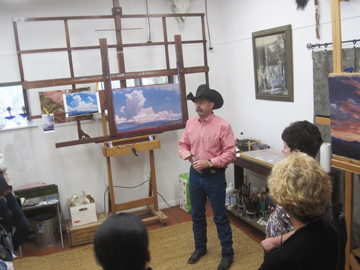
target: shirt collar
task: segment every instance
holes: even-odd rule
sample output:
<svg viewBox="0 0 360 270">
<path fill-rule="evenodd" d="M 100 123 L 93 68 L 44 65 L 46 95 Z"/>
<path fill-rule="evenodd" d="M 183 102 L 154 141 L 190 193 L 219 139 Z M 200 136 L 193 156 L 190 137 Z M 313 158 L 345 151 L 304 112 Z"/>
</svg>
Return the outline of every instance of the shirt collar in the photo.
<svg viewBox="0 0 360 270">
<path fill-rule="evenodd" d="M 206 118 L 207 119 L 202 120 L 200 117 L 201 116 L 198 116 L 198 120 L 201 124 L 201 122 L 208 123 L 209 123 L 214 119 L 215 115 L 213 111 L 211 114 L 211 115 Z"/>
</svg>

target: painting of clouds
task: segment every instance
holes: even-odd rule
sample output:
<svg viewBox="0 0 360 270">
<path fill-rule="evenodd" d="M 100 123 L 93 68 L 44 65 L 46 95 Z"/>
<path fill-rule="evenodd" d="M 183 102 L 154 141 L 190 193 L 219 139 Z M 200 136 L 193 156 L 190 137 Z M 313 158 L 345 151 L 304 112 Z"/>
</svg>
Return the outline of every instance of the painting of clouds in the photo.
<svg viewBox="0 0 360 270">
<path fill-rule="evenodd" d="M 81 92 L 75 93 L 65 94 L 63 98 L 64 102 L 65 111 L 66 111 L 68 117 L 74 116 L 83 115 L 100 112 L 100 106 L 98 92 L 94 91 L 89 91 L 87 92 Z"/>
<path fill-rule="evenodd" d="M 184 128 L 181 101 L 181 94 L 179 84 L 164 84 L 162 85 L 157 85 L 118 89 L 112 90 L 113 96 L 114 111 L 117 130 L 117 135 L 119 138 L 132 137 L 140 135 L 144 135 L 178 129 Z"/>
<path fill-rule="evenodd" d="M 353 159 L 360 160 L 360 76 L 356 75 L 340 76 L 329 77 L 329 90 L 330 110 L 331 126 L 332 148 L 332 153 L 341 156 Z"/>
</svg>

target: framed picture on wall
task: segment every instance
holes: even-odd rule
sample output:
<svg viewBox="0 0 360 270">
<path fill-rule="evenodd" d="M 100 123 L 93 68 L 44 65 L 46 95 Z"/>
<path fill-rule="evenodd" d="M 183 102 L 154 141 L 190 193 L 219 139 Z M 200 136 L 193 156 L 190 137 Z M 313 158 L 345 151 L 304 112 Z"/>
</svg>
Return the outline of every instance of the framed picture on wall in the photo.
<svg viewBox="0 0 360 270">
<path fill-rule="evenodd" d="M 294 98 L 293 93 L 293 71 L 292 48 L 292 33 L 291 24 L 279 27 L 260 31 L 252 33 L 255 85 L 256 99 L 258 99 L 293 102 Z"/>
</svg>

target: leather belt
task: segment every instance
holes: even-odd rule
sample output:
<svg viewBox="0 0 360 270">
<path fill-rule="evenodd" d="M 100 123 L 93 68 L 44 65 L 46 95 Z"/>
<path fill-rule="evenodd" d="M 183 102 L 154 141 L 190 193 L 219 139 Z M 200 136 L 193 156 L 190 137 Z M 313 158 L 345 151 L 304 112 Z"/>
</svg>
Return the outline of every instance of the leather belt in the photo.
<svg viewBox="0 0 360 270">
<path fill-rule="evenodd" d="M 202 170 L 201 169 L 201 173 L 213 173 L 211 174 L 217 173 L 221 173 L 225 172 L 226 168 L 207 168 Z"/>
</svg>

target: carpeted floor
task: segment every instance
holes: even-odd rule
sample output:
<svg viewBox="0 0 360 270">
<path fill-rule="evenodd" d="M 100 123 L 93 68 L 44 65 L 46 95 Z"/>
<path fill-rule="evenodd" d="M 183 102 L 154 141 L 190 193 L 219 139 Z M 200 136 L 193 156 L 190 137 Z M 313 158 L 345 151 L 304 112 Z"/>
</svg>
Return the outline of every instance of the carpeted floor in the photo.
<svg viewBox="0 0 360 270">
<path fill-rule="evenodd" d="M 221 247 L 218 239 L 215 225 L 212 218 L 208 218 L 208 252 L 197 264 L 191 265 L 186 262 L 194 250 L 194 245 L 192 229 L 192 222 L 187 222 L 155 230 L 149 232 L 151 257 L 152 259 L 149 265 L 155 270 L 186 269 L 216 269 L 221 260 Z M 93 246 L 91 245 L 69 251 L 54 254 L 41 257 L 30 257 L 14 260 L 14 268 L 17 270 L 40 269 L 48 270 L 59 269 L 102 269 L 96 263 L 93 252 Z M 259 244 L 254 241 L 239 229 L 232 225 L 235 256 L 231 270 L 239 269 L 244 270 L 254 270 L 259 268 L 263 260 L 263 251 Z"/>
</svg>

